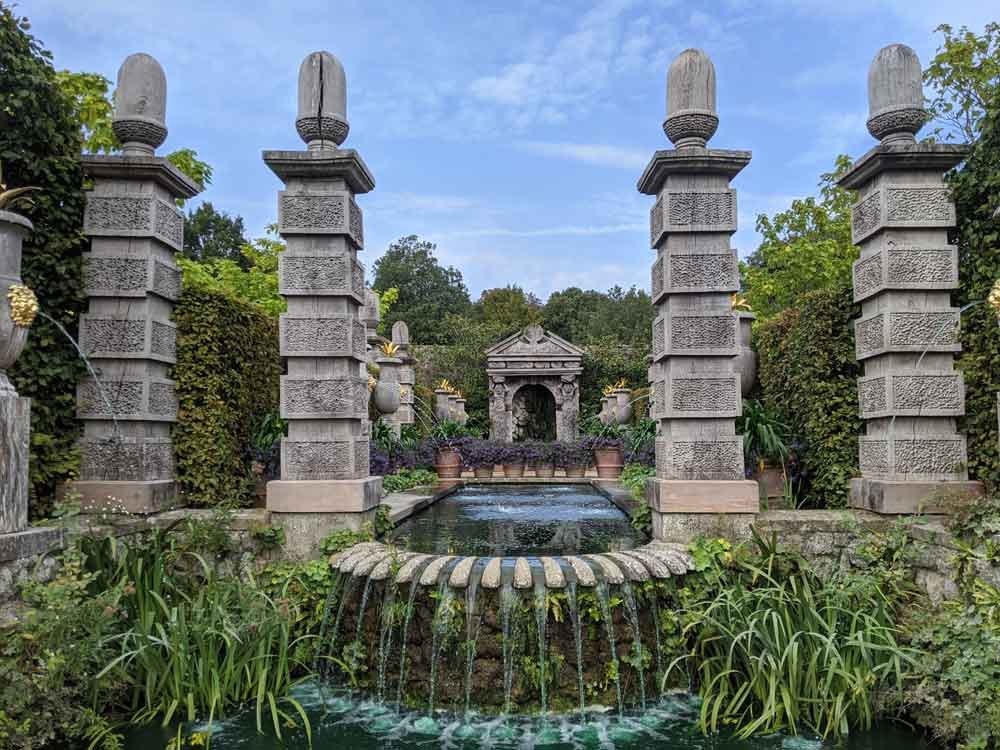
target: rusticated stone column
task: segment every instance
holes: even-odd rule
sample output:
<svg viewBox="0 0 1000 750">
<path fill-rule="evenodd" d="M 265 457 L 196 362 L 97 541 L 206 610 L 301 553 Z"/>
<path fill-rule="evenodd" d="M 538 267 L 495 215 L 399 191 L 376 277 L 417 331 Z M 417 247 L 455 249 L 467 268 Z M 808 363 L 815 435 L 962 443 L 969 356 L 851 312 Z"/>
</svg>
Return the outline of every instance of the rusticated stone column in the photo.
<svg viewBox="0 0 1000 750">
<path fill-rule="evenodd" d="M 667 82 L 667 115 L 663 129 L 676 148 L 656 152 L 637 185 L 640 192 L 657 197 L 650 216 L 651 244 L 658 254 L 652 269 L 652 299 L 658 311 L 653 325 L 652 416 L 660 423 L 656 443 L 656 477 L 648 482 L 649 501 L 654 513 L 654 535 L 669 539 L 679 518 L 669 519 L 666 514 L 753 513 L 758 509 L 757 483 L 745 479 L 741 437 L 735 433 L 735 418 L 741 414 L 741 379 L 735 367 L 739 344 L 739 317 L 732 309 L 732 293 L 739 289 L 738 257 L 728 242 L 737 228 L 736 193 L 728 184 L 750 161 L 751 152 L 709 149 L 705 146 L 717 127 L 714 66 L 702 51 L 690 49 L 681 53 L 670 66 Z"/>
<path fill-rule="evenodd" d="M 93 185 L 87 196 L 83 230 L 90 240 L 90 252 L 84 255 L 84 287 L 89 299 L 88 312 L 80 317 L 79 345 L 99 377 L 86 376 L 77 387 L 77 416 L 84 422 L 80 477 L 73 485 L 85 510 L 124 509 L 134 513 L 150 513 L 169 507 L 177 499 L 171 426 L 177 420 L 177 400 L 169 369 L 176 363 L 176 328 L 170 318 L 182 284 L 173 256 L 182 249 L 184 220 L 174 200 L 194 197 L 201 188 L 164 158 L 155 156 L 155 150 L 165 139 L 166 78 L 157 60 L 143 53 L 127 57 L 118 72 L 113 130 L 123 145 L 122 155 L 83 155 L 83 169 Z"/>
<path fill-rule="evenodd" d="M 861 253 L 853 268 L 854 300 L 861 303 L 862 315 L 855 323 L 856 356 L 865 369 L 858 382 L 860 414 L 865 423 L 865 433 L 859 440 L 860 478 L 852 480 L 851 505 L 887 514 L 943 510 L 943 494 L 981 493 L 981 484 L 968 481 L 965 437 L 957 433 L 956 418 L 964 414 L 964 381 L 953 367 L 954 354 L 960 351 L 960 311 L 951 305 L 950 290 L 958 287 L 958 248 L 948 244 L 947 231 L 955 225 L 955 210 L 942 174 L 965 158 L 966 145 L 916 143 L 915 136 L 928 118 L 923 106 L 920 62 L 911 48 L 897 44 L 884 47 L 874 59 L 868 74 L 869 108 L 868 131 L 881 143 L 859 159 L 841 179 L 840 186 L 857 191 L 858 199 L 852 209 L 852 238 Z"/>
<path fill-rule="evenodd" d="M 287 301 L 287 311 L 280 319 L 280 350 L 287 363 L 287 374 L 281 378 L 281 412 L 289 422 L 288 435 L 281 443 L 281 479 L 268 484 L 267 504 L 307 547 L 336 527 L 358 528 L 379 503 L 381 477 L 369 477 L 369 435 L 367 378 L 363 375 L 366 358 L 366 328 L 358 313 L 365 301 L 364 271 L 356 256 L 363 246 L 362 214 L 354 196 L 372 191 L 375 180 L 356 151 L 340 148 L 348 133 L 346 114 L 346 78 L 340 62 L 327 51 L 309 54 L 300 66 L 297 129 L 308 148 L 304 151 L 264 151 L 263 160 L 286 186 L 278 195 L 279 230 L 288 247 L 279 260 L 279 291 Z"/>
</svg>

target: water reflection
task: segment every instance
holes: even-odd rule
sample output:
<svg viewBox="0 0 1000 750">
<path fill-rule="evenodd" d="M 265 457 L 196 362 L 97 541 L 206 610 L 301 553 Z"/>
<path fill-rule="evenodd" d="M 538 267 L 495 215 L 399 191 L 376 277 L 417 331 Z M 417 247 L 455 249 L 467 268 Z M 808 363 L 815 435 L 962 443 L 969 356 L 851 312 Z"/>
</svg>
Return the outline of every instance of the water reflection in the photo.
<svg viewBox="0 0 1000 750">
<path fill-rule="evenodd" d="M 472 555 L 550 555 L 595 553 L 633 548 L 646 542 L 643 536 L 632 528 L 626 515 L 595 489 L 587 485 L 470 485 L 441 500 L 407 520 L 391 535 L 396 544 L 424 553 Z"/>
</svg>

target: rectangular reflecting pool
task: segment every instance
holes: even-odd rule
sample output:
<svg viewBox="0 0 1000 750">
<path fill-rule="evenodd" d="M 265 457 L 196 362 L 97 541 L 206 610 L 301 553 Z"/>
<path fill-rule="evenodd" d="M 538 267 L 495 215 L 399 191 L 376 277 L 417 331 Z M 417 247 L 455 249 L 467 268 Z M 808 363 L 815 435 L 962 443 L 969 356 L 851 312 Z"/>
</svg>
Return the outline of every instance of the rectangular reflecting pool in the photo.
<svg viewBox="0 0 1000 750">
<path fill-rule="evenodd" d="M 587 484 L 555 485 L 532 484 L 516 485 L 482 485 L 465 486 L 412 516 L 397 527 L 390 537 L 397 544 L 415 552 L 475 556 L 564 555 L 596 553 L 634 548 L 645 543 L 645 537 L 631 526 L 628 516 L 597 490 Z"/>
</svg>

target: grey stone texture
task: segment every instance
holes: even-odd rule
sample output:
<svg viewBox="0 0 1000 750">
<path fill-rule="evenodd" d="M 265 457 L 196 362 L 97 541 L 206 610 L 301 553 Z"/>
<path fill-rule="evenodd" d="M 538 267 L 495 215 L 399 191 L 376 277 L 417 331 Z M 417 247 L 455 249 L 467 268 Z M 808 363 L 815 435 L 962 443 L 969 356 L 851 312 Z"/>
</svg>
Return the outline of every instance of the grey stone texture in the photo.
<svg viewBox="0 0 1000 750">
<path fill-rule="evenodd" d="M 394 357 L 401 363 L 394 372 L 399 392 L 399 407 L 391 414 L 383 416 L 383 420 L 392 426 L 397 436 L 403 424 L 413 424 L 415 420 L 415 402 L 414 397 L 415 375 L 414 365 L 415 361 L 410 350 L 410 338 L 408 328 L 405 322 L 397 321 L 392 325 L 391 340 L 398 348 Z"/>
<path fill-rule="evenodd" d="M 201 188 L 164 158 L 155 156 L 155 148 L 165 139 L 166 80 L 158 63 L 149 55 L 139 54 L 128 57 L 119 71 L 113 127 L 124 145 L 122 155 L 82 155 L 83 169 L 92 183 L 84 213 L 84 232 L 90 240 L 90 252 L 84 254 L 83 273 L 89 308 L 80 320 L 79 345 L 99 376 L 86 375 L 77 387 L 77 416 L 83 423 L 80 478 L 72 487 L 81 494 L 81 507 L 90 511 L 121 507 L 133 513 L 157 512 L 175 503 L 176 493 L 171 427 L 177 417 L 177 399 L 170 371 L 176 360 L 176 326 L 169 320 L 180 293 L 180 274 L 173 257 L 183 246 L 183 215 L 174 201 L 194 197 Z"/>
<path fill-rule="evenodd" d="M 852 236 L 861 253 L 853 268 L 854 298 L 861 306 L 861 317 L 855 321 L 856 356 L 865 369 L 858 381 L 859 411 L 866 429 L 859 439 L 860 478 L 852 483 L 851 506 L 883 513 L 915 512 L 934 504 L 934 494 L 982 493 L 982 486 L 968 481 L 965 437 L 957 432 L 956 419 L 965 414 L 964 380 L 953 366 L 954 355 L 961 351 L 959 310 L 951 305 L 950 291 L 958 287 L 958 248 L 948 243 L 948 231 L 955 225 L 955 211 L 942 175 L 965 157 L 966 146 L 916 143 L 916 135 L 928 117 L 923 108 L 920 63 L 912 49 L 898 44 L 882 48 L 872 63 L 868 78 L 870 116 L 867 128 L 881 143 L 860 158 L 840 180 L 841 186 L 858 192 L 852 211 Z"/>
<path fill-rule="evenodd" d="M 288 368 L 280 383 L 282 416 L 288 420 L 288 437 L 281 441 L 281 479 L 267 484 L 267 502 L 269 510 L 308 516 L 329 513 L 333 516 L 365 514 L 379 495 L 380 479 L 369 477 L 370 432 L 366 367 L 368 334 L 361 310 L 374 296 L 364 285 L 364 269 L 357 257 L 363 246 L 363 218 L 354 196 L 372 191 L 375 183 L 365 163 L 354 150 L 338 148 L 347 134 L 345 77 L 341 64 L 327 51 L 308 54 L 299 71 L 299 116 L 295 126 L 308 147 L 308 151 L 264 151 L 263 160 L 286 187 L 278 193 L 279 231 L 288 246 L 279 263 L 279 291 L 287 301 L 287 312 L 281 316 L 282 353 Z"/>
<path fill-rule="evenodd" d="M 735 433 L 735 418 L 742 414 L 742 373 L 749 363 L 739 357 L 749 345 L 748 332 L 740 314 L 732 310 L 732 295 L 740 285 L 736 251 L 730 247 L 730 238 L 737 228 L 736 193 L 728 184 L 751 160 L 750 152 L 710 149 L 705 146 L 717 127 L 714 66 L 702 51 L 688 49 L 670 65 L 667 78 L 667 115 L 664 130 L 676 149 L 656 152 L 637 185 L 640 192 L 657 198 L 650 212 L 650 244 L 658 254 L 652 268 L 652 300 L 658 311 L 652 327 L 651 415 L 658 423 L 656 446 L 656 478 L 649 487 L 654 514 L 703 512 L 742 513 L 756 511 L 757 493 L 755 483 L 744 480 L 742 438 Z"/>
<path fill-rule="evenodd" d="M 583 350 L 537 325 L 532 325 L 498 343 L 486 351 L 490 394 L 490 435 L 493 440 L 512 442 L 514 438 L 514 425 L 513 404 L 518 391 L 527 385 L 541 385 L 551 394 L 555 404 L 556 420 L 555 428 L 557 441 L 575 440 L 578 434 L 579 408 L 579 376 L 582 371 Z"/>
</svg>

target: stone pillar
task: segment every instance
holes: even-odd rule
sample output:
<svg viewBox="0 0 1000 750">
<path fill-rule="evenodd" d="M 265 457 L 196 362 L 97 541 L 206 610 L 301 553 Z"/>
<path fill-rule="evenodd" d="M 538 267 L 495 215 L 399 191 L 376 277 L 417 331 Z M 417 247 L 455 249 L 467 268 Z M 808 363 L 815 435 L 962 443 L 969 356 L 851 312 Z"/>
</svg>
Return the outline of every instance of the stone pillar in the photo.
<svg viewBox="0 0 1000 750">
<path fill-rule="evenodd" d="M 856 355 L 865 370 L 858 382 L 860 412 L 866 431 L 859 439 L 860 478 L 852 480 L 851 506 L 887 514 L 944 510 L 939 500 L 946 494 L 982 493 L 981 484 L 968 481 L 965 437 L 957 433 L 956 418 L 964 414 L 964 381 L 952 366 L 955 354 L 960 351 L 960 311 L 951 305 L 950 290 L 958 287 L 958 248 L 948 244 L 947 231 L 955 225 L 955 209 L 942 175 L 964 158 L 968 148 L 962 145 L 917 143 L 915 136 L 928 118 L 923 106 L 920 63 L 912 49 L 898 44 L 883 48 L 874 59 L 868 74 L 869 108 L 868 130 L 880 143 L 854 163 L 839 185 L 858 192 L 852 211 L 852 238 L 861 253 L 853 268 L 854 298 L 863 310 L 855 325 Z"/>
<path fill-rule="evenodd" d="M 166 79 L 158 62 L 147 54 L 130 55 L 118 71 L 113 130 L 123 145 L 122 155 L 83 155 L 82 165 L 93 186 L 87 196 L 83 230 L 90 240 L 90 252 L 84 255 L 84 287 L 88 297 L 88 312 L 80 317 L 79 344 L 98 377 L 84 376 L 77 388 L 77 417 L 83 421 L 80 478 L 73 485 L 85 510 L 126 510 L 133 513 L 152 513 L 172 506 L 177 498 L 171 428 L 177 417 L 177 399 L 170 369 L 176 362 L 176 328 L 170 317 L 181 290 L 181 278 L 173 256 L 183 248 L 183 215 L 176 206 L 176 199 L 194 197 L 201 188 L 169 162 L 154 153 L 165 138 Z"/>
<path fill-rule="evenodd" d="M 409 349 L 410 342 L 407 324 L 402 321 L 397 321 L 392 328 L 392 341 L 397 347 L 396 357 L 400 360 L 401 364 L 398 368 L 396 374 L 399 385 L 400 404 L 396 412 L 384 419 L 394 425 L 397 435 L 403 424 L 413 424 L 415 420 L 414 406 L 415 402 L 414 393 L 415 380 L 414 361 Z"/>
<path fill-rule="evenodd" d="M 365 301 L 364 269 L 356 257 L 363 246 L 362 214 L 354 198 L 373 189 L 374 179 L 356 151 L 340 148 L 349 130 L 346 114 L 346 78 L 340 62 L 327 51 L 308 54 L 299 69 L 297 131 L 307 146 L 306 151 L 264 151 L 263 160 L 286 186 L 278 195 L 278 228 L 288 247 L 279 260 L 279 290 L 287 302 L 287 312 L 280 318 L 280 350 L 287 364 L 287 374 L 281 378 L 281 413 L 290 426 L 281 447 L 281 479 L 267 484 L 267 506 L 298 539 L 292 554 L 309 554 L 321 538 L 337 527 L 359 528 L 379 503 L 382 478 L 369 476 L 368 380 L 363 374 L 366 358 L 366 328 L 359 311 Z"/>
<path fill-rule="evenodd" d="M 434 390 L 435 398 L 434 413 L 436 421 L 441 422 L 453 420 L 452 403 L 453 393 L 449 390 L 439 388 Z"/>
<path fill-rule="evenodd" d="M 737 228 L 736 193 L 728 184 L 750 161 L 750 152 L 708 149 L 705 145 L 717 128 L 714 66 L 702 51 L 690 49 L 681 53 L 670 66 L 667 82 L 667 115 L 663 128 L 676 149 L 656 152 L 637 185 L 640 192 L 657 198 L 650 215 L 651 244 L 658 254 L 652 269 L 652 299 L 658 311 L 653 325 L 652 416 L 659 424 L 656 446 L 656 477 L 648 481 L 648 499 L 653 511 L 655 537 L 671 539 L 673 527 L 682 522 L 668 514 L 753 514 L 759 509 L 757 483 L 745 479 L 741 437 L 735 433 L 735 418 L 741 414 L 741 381 L 735 366 L 739 342 L 739 318 L 732 308 L 732 293 L 740 288 L 736 251 L 730 247 L 730 238 Z"/>
<path fill-rule="evenodd" d="M 29 328 L 37 311 L 37 300 L 22 282 L 20 276 L 23 240 L 32 230 L 32 224 L 22 216 L 8 211 L 0 211 L 0 562 L 23 558 L 44 552 L 60 543 L 61 531 L 50 528 L 28 529 L 30 418 L 31 399 L 20 397 L 5 371 L 14 365 L 27 342 Z"/>
</svg>

